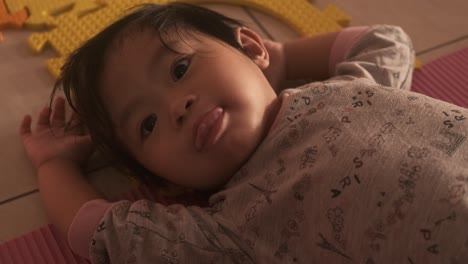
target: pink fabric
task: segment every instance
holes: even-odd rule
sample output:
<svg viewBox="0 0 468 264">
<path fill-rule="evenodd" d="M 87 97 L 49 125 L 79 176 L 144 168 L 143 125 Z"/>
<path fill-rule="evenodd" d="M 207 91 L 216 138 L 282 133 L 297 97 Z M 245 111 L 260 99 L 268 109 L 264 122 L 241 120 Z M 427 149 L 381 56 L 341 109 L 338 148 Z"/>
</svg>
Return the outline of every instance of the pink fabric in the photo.
<svg viewBox="0 0 468 264">
<path fill-rule="evenodd" d="M 73 252 L 78 255 L 87 259 L 89 259 L 89 248 L 95 231 L 106 212 L 114 203 L 101 199 L 97 199 L 85 203 L 76 214 L 73 220 L 68 233 L 68 243 Z M 178 203 L 187 206 L 194 205 L 203 206 L 208 206 L 208 198 L 211 193 L 205 192 L 187 193 L 177 197 L 170 197 L 161 195 L 161 194 L 145 185 L 142 185 L 136 190 L 123 194 L 114 201 L 125 200 L 135 201 L 139 199 L 147 199 L 153 202 L 157 202 L 166 205 Z"/>
<path fill-rule="evenodd" d="M 89 262 L 83 258 L 73 254 L 67 243 L 52 224 L 47 225 L 9 241 L 5 242 L 0 242 L 0 263 L 5 264 L 47 264 L 56 263 L 79 264 L 89 264 Z"/>
<path fill-rule="evenodd" d="M 329 61 L 329 70 L 330 76 L 335 76 L 335 66 L 344 60 L 348 52 L 356 41 L 366 32 L 369 27 L 367 26 L 359 26 L 357 27 L 352 27 L 344 29 L 338 34 L 332 46 Z"/>
<path fill-rule="evenodd" d="M 466 74 L 468 71 L 468 48 L 464 49 L 437 59 L 425 65 L 420 69 L 416 70 L 413 77 L 412 91 L 418 92 L 432 97 L 458 105 L 462 107 L 468 108 L 468 75 Z"/>
<path fill-rule="evenodd" d="M 92 200 L 84 204 L 80 209 L 73 220 L 68 232 L 68 242 L 70 247 L 74 253 L 89 260 L 89 250 L 93 235 L 97 227 L 104 216 L 107 210 L 111 207 L 113 203 L 107 201 L 102 199 L 95 199 L 97 200 Z"/>
</svg>

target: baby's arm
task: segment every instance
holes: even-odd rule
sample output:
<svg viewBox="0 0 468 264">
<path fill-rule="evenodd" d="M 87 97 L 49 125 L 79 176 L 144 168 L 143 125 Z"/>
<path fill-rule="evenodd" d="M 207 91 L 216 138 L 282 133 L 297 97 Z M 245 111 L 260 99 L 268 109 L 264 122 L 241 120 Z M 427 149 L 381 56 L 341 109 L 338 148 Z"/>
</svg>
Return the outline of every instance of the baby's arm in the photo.
<svg viewBox="0 0 468 264">
<path fill-rule="evenodd" d="M 279 86 L 285 80 L 308 79 L 314 81 L 322 80 L 339 75 L 347 75 L 362 78 L 367 78 L 383 85 L 408 90 L 410 87 L 412 70 L 414 62 L 414 52 L 410 39 L 401 28 L 387 25 L 378 25 L 374 26 L 350 27 L 337 32 L 294 40 L 285 43 L 281 43 L 264 40 L 264 44 L 270 56 L 270 66 L 263 72 L 276 91 L 280 93 Z"/>
<path fill-rule="evenodd" d="M 335 32 L 311 37 L 294 40 L 284 43 L 284 48 L 286 71 L 286 80 L 306 79 L 319 80 L 323 80 L 329 77 L 329 68 L 330 54 L 334 43 L 339 32 Z"/>
<path fill-rule="evenodd" d="M 65 113 L 65 102 L 63 98 L 57 98 L 54 107 L 51 119 L 49 114 L 51 110 L 48 106 L 42 110 L 38 117 L 36 128 L 31 132 L 31 118 L 29 115 L 24 118 L 20 127 L 20 133 L 25 150 L 37 173 L 40 192 L 47 213 L 51 221 L 58 229 L 64 238 L 66 238 L 68 230 L 76 213 L 85 202 L 93 199 L 102 198 L 100 194 L 90 186 L 84 178 L 81 172 L 80 166 L 89 156 L 93 150 L 93 146 L 90 137 L 71 133 L 72 131 L 65 131 L 66 126 Z"/>
<path fill-rule="evenodd" d="M 361 27 L 351 27 L 335 32 L 322 34 L 315 36 L 296 39 L 282 43 L 272 41 L 268 40 L 264 40 L 264 44 L 269 54 L 270 66 L 263 72 L 276 92 L 280 92 L 280 86 L 286 80 L 298 80 L 303 79 L 315 81 L 325 80 L 331 77 L 336 64 L 344 59 L 344 55 L 355 41 L 369 28 L 361 25 Z"/>
<path fill-rule="evenodd" d="M 270 62 L 270 66 L 263 72 L 274 89 L 279 93 L 279 87 L 283 81 L 288 80 L 307 79 L 318 80 L 322 80 L 329 77 L 329 68 L 330 54 L 332 47 L 339 32 L 334 32 L 315 36 L 297 39 L 282 43 L 268 40 L 264 40 L 264 44 L 269 54 Z"/>
</svg>

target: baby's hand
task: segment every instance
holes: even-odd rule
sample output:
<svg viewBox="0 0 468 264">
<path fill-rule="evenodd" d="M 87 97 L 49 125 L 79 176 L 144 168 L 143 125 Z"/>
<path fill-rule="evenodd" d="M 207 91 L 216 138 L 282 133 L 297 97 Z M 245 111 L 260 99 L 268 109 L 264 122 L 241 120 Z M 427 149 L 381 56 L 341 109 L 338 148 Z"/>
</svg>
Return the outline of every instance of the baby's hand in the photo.
<svg viewBox="0 0 468 264">
<path fill-rule="evenodd" d="M 263 39 L 263 43 L 269 54 L 270 63 L 268 67 L 264 71 L 263 69 L 264 74 L 276 92 L 280 92 L 280 87 L 283 82 L 286 78 L 286 64 L 283 45 L 282 43 L 276 42 L 269 40 Z"/>
<path fill-rule="evenodd" d="M 47 106 L 40 112 L 35 130 L 31 132 L 31 124 L 32 120 L 30 115 L 25 116 L 21 124 L 19 133 L 22 139 L 23 145 L 28 155 L 36 170 L 46 163 L 52 161 L 62 160 L 71 161 L 80 164 L 84 162 L 93 151 L 93 145 L 89 135 L 78 135 L 79 131 L 81 127 L 76 127 L 73 129 L 68 130 L 65 114 L 65 102 L 64 98 L 60 97 L 55 100 L 54 108 L 50 116 L 51 109 Z"/>
</svg>

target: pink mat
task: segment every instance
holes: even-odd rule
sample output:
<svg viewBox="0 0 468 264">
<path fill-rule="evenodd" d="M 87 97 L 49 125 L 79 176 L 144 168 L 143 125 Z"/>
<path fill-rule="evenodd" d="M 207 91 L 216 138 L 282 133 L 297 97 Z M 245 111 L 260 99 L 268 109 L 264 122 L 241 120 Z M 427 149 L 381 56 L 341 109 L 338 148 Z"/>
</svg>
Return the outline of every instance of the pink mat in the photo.
<svg viewBox="0 0 468 264">
<path fill-rule="evenodd" d="M 413 79 L 412 90 L 436 98 L 456 104 L 463 107 L 468 108 L 468 48 L 435 60 L 427 64 L 421 69 L 415 71 Z M 65 241 L 57 234 L 52 225 L 49 224 L 34 231 L 16 238 L 10 241 L 0 244 L 0 264 L 6 263 L 11 264 L 55 264 L 72 263 L 80 264 L 89 262 L 73 254 Z M 187 204 L 193 204 L 204 199 L 200 196 L 196 196 L 192 199 L 185 198 L 185 201 L 155 196 L 149 188 L 142 186 L 141 188 L 123 195 L 119 198 L 134 201 L 140 199 L 147 199 L 153 201 L 157 201 L 164 204 L 169 204 L 177 202 Z"/>
<path fill-rule="evenodd" d="M 38 229 L 9 241 L 0 244 L 0 264 L 82 264 L 88 264 L 88 261 L 74 254 L 69 247 L 67 242 L 62 238 L 51 224 L 49 224 Z M 114 200 L 127 200 L 134 201 L 142 199 L 146 199 L 152 201 L 157 201 L 163 204 L 169 204 L 180 203 L 186 205 L 198 204 L 202 205 L 206 204 L 206 199 L 207 195 L 203 194 L 195 194 L 188 196 L 172 198 L 159 195 L 146 186 L 142 185 L 140 188 L 124 194 Z"/>
<path fill-rule="evenodd" d="M 74 254 L 69 247 L 67 242 L 60 236 L 52 225 L 49 224 L 45 226 L 0 245 L 0 264 L 34 264 L 63 264 L 67 263 L 74 264 L 89 263 L 88 261 Z M 125 194 L 119 198 L 131 200 L 145 199 L 154 200 L 154 198 L 150 191 L 146 188 L 143 187 L 130 193 Z"/>
<path fill-rule="evenodd" d="M 0 263 L 5 264 L 34 264 L 51 264 L 58 263 L 63 264 L 67 263 L 74 264 L 89 263 L 88 261 L 73 254 L 68 246 L 67 242 L 62 239 L 57 233 L 51 224 L 45 226 L 0 245 Z"/>
<path fill-rule="evenodd" d="M 468 47 L 457 52 L 444 56 L 425 65 L 420 69 L 415 71 L 413 78 L 412 91 L 420 93 L 467 108 L 468 108 Z"/>
</svg>

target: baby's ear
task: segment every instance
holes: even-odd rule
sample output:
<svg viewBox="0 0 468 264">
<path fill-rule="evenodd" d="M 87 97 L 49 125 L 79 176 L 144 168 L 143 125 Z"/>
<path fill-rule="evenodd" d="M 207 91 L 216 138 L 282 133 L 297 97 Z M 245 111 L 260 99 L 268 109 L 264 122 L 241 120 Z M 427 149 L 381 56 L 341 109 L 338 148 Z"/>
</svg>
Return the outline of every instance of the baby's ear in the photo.
<svg viewBox="0 0 468 264">
<path fill-rule="evenodd" d="M 265 47 L 261 38 L 257 33 L 252 30 L 248 28 L 243 27 L 239 27 L 235 29 L 236 38 L 238 42 L 243 48 L 249 57 L 258 65 L 261 70 L 263 70 L 267 68 L 269 64 L 269 55 L 267 50 Z"/>
</svg>

